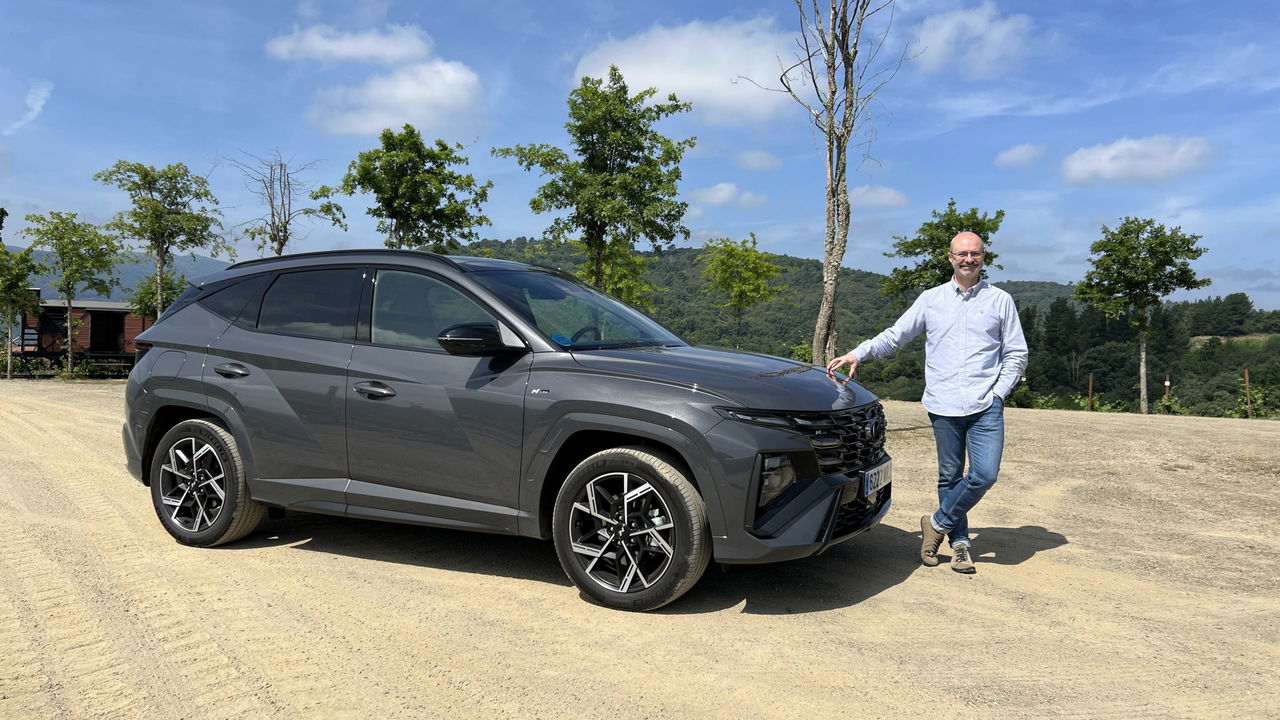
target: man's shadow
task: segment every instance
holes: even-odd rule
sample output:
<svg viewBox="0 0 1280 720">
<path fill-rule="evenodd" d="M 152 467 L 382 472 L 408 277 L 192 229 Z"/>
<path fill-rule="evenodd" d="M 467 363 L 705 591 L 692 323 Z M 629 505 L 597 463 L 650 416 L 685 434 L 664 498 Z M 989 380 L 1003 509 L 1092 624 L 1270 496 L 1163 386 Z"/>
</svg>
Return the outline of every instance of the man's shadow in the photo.
<svg viewBox="0 0 1280 720">
<path fill-rule="evenodd" d="M 1067 543 L 1067 538 L 1062 534 L 1048 530 L 1041 526 L 1024 526 L 1018 528 L 998 527 L 980 528 L 972 532 L 974 557 L 978 563 L 992 563 L 1002 565 L 1017 565 L 1029 559 L 1038 552 L 1056 548 Z"/>
</svg>

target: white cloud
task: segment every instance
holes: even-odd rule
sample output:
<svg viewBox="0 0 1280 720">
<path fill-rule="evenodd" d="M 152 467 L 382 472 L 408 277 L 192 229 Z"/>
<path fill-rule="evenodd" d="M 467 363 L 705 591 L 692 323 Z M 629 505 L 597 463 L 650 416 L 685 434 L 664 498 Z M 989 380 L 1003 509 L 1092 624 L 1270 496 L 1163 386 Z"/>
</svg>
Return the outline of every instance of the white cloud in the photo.
<svg viewBox="0 0 1280 720">
<path fill-rule="evenodd" d="M 766 87 L 776 87 L 780 71 L 778 57 L 790 58 L 794 34 L 776 29 L 771 19 L 753 19 L 744 21 L 724 20 L 713 22 L 696 21 L 677 27 L 656 26 L 629 38 L 605 41 L 583 56 L 575 69 L 574 84 L 583 76 L 606 77 L 610 65 L 618 65 L 632 91 L 656 87 L 661 98 L 674 91 L 682 101 L 692 102 L 694 113 L 707 122 L 724 125 L 742 125 L 770 120 L 794 102 L 786 94 L 763 90 L 740 76 Z"/>
<path fill-rule="evenodd" d="M 863 185 L 852 188 L 849 193 L 850 202 L 852 206 L 861 207 L 902 207 L 908 204 L 908 197 L 900 191 L 889 187 L 876 185 Z"/>
<path fill-rule="evenodd" d="M 689 194 L 694 201 L 709 205 L 718 206 L 754 207 L 767 202 L 767 196 L 742 190 L 733 183 L 726 182 L 707 187 L 694 190 Z"/>
<path fill-rule="evenodd" d="M 425 58 L 431 53 L 431 40 L 421 28 L 413 25 L 388 25 L 385 31 L 343 32 L 325 24 L 318 24 L 305 28 L 296 28 L 293 33 L 272 38 L 265 47 L 268 54 L 277 59 L 289 61 L 309 60 L 330 61 L 361 61 L 393 64 Z"/>
<path fill-rule="evenodd" d="M 1136 139 L 1124 137 L 1110 144 L 1078 149 L 1064 160 L 1062 166 L 1064 178 L 1073 184 L 1085 184 L 1093 182 L 1135 182 L 1152 183 L 1164 181 L 1176 175 L 1204 167 L 1210 161 L 1211 149 L 1206 139 L 1200 137 L 1176 138 L 1164 134 Z"/>
<path fill-rule="evenodd" d="M 1198 48 L 1194 56 L 1165 65 L 1156 72 L 1148 84 L 1151 89 L 1174 94 L 1181 94 L 1216 87 L 1224 87 L 1251 92 L 1266 92 L 1280 88 L 1280 56 L 1273 49 L 1249 42 L 1243 46 L 1207 48 Z"/>
<path fill-rule="evenodd" d="M 1029 144 L 1021 144 L 1009 148 L 999 153 L 994 160 L 994 164 L 998 167 L 1024 167 L 1032 164 L 1044 154 L 1045 147 L 1041 145 Z"/>
<path fill-rule="evenodd" d="M 481 88 L 477 74 L 462 63 L 440 60 L 432 60 L 398 69 L 388 74 L 371 76 L 363 85 L 334 87 L 319 91 L 307 111 L 307 118 L 325 130 L 334 133 L 364 134 L 375 133 L 385 128 L 397 128 L 406 123 L 412 123 L 425 132 L 455 124 L 458 114 L 465 114 L 478 104 Z"/>
<path fill-rule="evenodd" d="M 23 127 L 36 119 L 42 111 L 52 92 L 54 87 L 53 83 L 46 81 L 34 81 L 25 98 L 25 102 L 27 109 L 22 117 L 7 127 L 1 134 L 8 136 L 13 134 Z"/>
<path fill-rule="evenodd" d="M 966 75 L 975 77 L 995 74 L 1015 63 L 1028 43 L 1032 22 L 1029 16 L 1020 14 L 1001 17 L 995 3 L 988 0 L 975 8 L 958 10 L 928 17 L 916 28 L 913 52 L 920 53 L 917 62 L 924 71 L 931 72 L 947 67 L 956 67 Z"/>
<path fill-rule="evenodd" d="M 736 164 L 743 169 L 760 171 L 777 169 L 782 166 L 781 160 L 776 156 L 766 151 L 754 150 L 739 152 L 735 157 Z"/>
</svg>

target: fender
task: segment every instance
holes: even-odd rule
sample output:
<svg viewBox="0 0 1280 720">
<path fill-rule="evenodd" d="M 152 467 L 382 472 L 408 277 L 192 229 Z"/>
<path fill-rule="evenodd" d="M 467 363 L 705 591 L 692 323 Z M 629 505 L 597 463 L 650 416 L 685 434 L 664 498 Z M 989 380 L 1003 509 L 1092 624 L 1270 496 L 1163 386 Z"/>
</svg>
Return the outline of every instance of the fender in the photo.
<svg viewBox="0 0 1280 720">
<path fill-rule="evenodd" d="M 533 537 L 541 537 L 540 509 L 539 504 L 552 461 L 566 442 L 578 432 L 589 431 L 615 432 L 644 438 L 664 445 L 674 450 L 692 471 L 695 483 L 704 501 L 712 535 L 718 537 L 725 535 L 725 519 L 717 489 L 721 482 L 717 464 L 706 462 L 714 453 L 701 435 L 691 437 L 668 426 L 638 419 L 586 412 L 567 413 L 559 418 L 529 462 L 519 493 L 520 512 L 518 522 L 519 534 Z"/>
</svg>

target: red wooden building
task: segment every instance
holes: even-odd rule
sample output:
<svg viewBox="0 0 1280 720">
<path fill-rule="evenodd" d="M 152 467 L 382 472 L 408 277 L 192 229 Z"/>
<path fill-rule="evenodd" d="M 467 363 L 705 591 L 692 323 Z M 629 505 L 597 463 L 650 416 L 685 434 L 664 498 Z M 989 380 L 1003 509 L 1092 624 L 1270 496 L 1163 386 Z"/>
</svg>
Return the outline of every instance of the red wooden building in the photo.
<svg viewBox="0 0 1280 720">
<path fill-rule="evenodd" d="M 132 360 L 135 337 L 154 323 L 133 313 L 128 303 L 115 301 L 73 300 L 71 311 L 74 330 L 73 351 L 87 357 L 108 360 Z M 40 302 L 39 315 L 24 314 L 22 321 L 22 347 L 14 347 L 27 355 L 53 357 L 65 354 L 67 312 L 65 299 L 41 298 L 39 288 L 32 288 Z"/>
</svg>

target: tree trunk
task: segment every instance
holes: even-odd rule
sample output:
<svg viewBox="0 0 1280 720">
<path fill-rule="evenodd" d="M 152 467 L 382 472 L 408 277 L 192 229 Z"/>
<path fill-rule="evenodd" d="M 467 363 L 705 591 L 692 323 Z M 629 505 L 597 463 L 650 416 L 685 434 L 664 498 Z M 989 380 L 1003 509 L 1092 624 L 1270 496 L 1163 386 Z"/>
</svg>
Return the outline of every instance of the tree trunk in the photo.
<svg viewBox="0 0 1280 720">
<path fill-rule="evenodd" d="M 12 321 L 15 315 L 11 304 L 6 304 L 4 315 L 5 329 L 6 351 L 6 379 L 12 380 L 12 342 L 13 338 L 12 329 Z M 19 330 L 21 334 L 21 326 Z"/>
<path fill-rule="evenodd" d="M 163 282 L 164 260 L 161 253 L 156 253 L 156 275 L 155 279 L 156 287 L 155 310 L 157 320 L 164 310 L 163 293 Z"/>
<path fill-rule="evenodd" d="M 65 294 L 66 304 L 66 325 L 67 329 L 66 350 L 66 373 L 69 375 L 73 370 L 74 357 L 73 352 L 73 339 L 74 335 L 72 317 L 72 311 L 73 295 Z"/>
<path fill-rule="evenodd" d="M 1138 336 L 1140 352 L 1139 372 L 1140 404 L 1140 411 L 1143 415 L 1148 413 L 1147 369 L 1147 340 L 1146 333 L 1140 332 Z"/>
<path fill-rule="evenodd" d="M 838 354 L 835 335 L 836 315 L 836 298 L 840 271 L 847 245 L 850 215 L 846 176 L 847 138 L 829 138 L 827 144 L 826 227 L 824 242 L 823 277 L 822 285 L 823 293 L 812 344 L 814 363 L 822 366 Z"/>
</svg>

